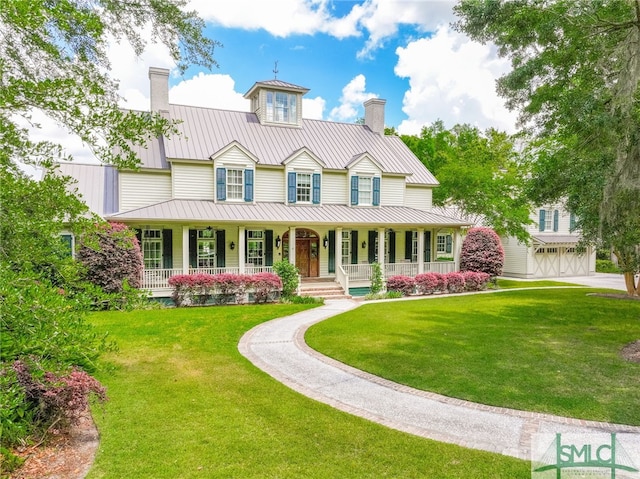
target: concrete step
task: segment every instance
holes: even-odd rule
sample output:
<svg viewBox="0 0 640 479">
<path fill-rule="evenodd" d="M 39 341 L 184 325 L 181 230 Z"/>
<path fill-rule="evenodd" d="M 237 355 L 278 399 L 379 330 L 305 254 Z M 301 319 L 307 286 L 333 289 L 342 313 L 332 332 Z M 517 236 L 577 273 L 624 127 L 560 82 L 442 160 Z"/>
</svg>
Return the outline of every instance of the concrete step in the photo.
<svg viewBox="0 0 640 479">
<path fill-rule="evenodd" d="M 330 281 L 316 281 L 312 282 L 303 282 L 300 286 L 300 296 L 308 296 L 329 299 L 349 299 L 352 297 L 345 293 L 341 286 L 334 282 Z"/>
</svg>

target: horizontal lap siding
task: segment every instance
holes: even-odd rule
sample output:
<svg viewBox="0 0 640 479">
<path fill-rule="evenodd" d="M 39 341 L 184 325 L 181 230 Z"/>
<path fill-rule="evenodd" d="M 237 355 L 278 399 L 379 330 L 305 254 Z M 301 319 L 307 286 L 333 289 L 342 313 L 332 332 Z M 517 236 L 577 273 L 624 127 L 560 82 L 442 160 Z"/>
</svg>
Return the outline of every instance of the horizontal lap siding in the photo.
<svg viewBox="0 0 640 479">
<path fill-rule="evenodd" d="M 255 198 L 257 202 L 277 202 L 281 203 L 285 201 L 285 194 L 284 169 L 257 168 L 255 175 Z"/>
<path fill-rule="evenodd" d="M 251 158 L 250 158 L 238 148 L 234 146 L 220 156 L 215 160 L 215 167 L 236 166 L 244 168 L 254 168 L 255 164 Z"/>
<path fill-rule="evenodd" d="M 171 199 L 171 178 L 170 174 L 159 174 L 139 172 L 121 172 L 119 176 L 120 186 L 120 205 L 121 211 L 126 211 L 157 203 Z"/>
<path fill-rule="evenodd" d="M 179 164 L 173 163 L 172 168 L 173 186 L 174 198 L 185 199 L 214 200 L 214 171 L 211 164 L 200 165 L 186 164 Z"/>
<path fill-rule="evenodd" d="M 289 162 L 288 167 L 291 170 L 310 170 L 316 172 L 321 172 L 321 167 L 314 159 L 310 157 L 307 153 L 303 152 Z"/>
<path fill-rule="evenodd" d="M 366 174 L 375 175 L 379 175 L 381 172 L 377 165 L 373 162 L 366 156 L 356 163 L 351 169 L 351 174 L 354 175 Z"/>
<path fill-rule="evenodd" d="M 325 204 L 348 204 L 348 190 L 347 177 L 346 173 L 328 173 L 324 172 L 322 179 L 322 202 Z"/>
<path fill-rule="evenodd" d="M 432 208 L 432 190 L 428 187 L 411 187 L 407 186 L 405 192 L 404 206 L 424 211 L 430 211 Z"/>
<path fill-rule="evenodd" d="M 530 273 L 528 266 L 529 250 L 527 246 L 520 243 L 513 237 L 511 238 L 501 238 L 502 245 L 505 253 L 505 258 L 503 270 L 503 274 L 518 277 L 524 277 Z"/>
<path fill-rule="evenodd" d="M 381 188 L 381 206 L 404 206 L 405 181 L 404 177 L 397 178 L 395 177 L 382 177 Z"/>
</svg>

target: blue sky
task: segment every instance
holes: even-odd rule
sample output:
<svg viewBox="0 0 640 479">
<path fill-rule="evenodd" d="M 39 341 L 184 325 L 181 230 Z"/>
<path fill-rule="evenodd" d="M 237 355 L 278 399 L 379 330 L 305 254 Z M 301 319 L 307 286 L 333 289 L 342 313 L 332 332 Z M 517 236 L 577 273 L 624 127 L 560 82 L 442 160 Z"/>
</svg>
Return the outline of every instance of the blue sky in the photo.
<svg viewBox="0 0 640 479">
<path fill-rule="evenodd" d="M 497 57 L 495 46 L 475 43 L 452 28 L 454 1 L 444 0 L 191 0 L 189 7 L 196 10 L 205 21 L 207 35 L 223 44 L 214 54 L 220 67 L 210 71 L 194 67 L 179 76 L 165 47 L 150 42 L 142 55 L 137 58 L 129 46 L 111 42 L 108 51 L 112 76 L 118 80 L 123 107 L 145 110 L 149 109 L 149 89 L 148 70 L 151 66 L 171 69 L 169 98 L 172 103 L 246 111 L 250 104 L 242 97 L 256 81 L 273 79 L 274 62 L 278 61 L 278 78 L 310 89 L 303 101 L 303 117 L 351 123 L 363 116 L 362 103 L 371 97 L 386 98 L 385 123 L 404 134 L 418 134 L 421 128 L 441 118 L 447 127 L 460 123 L 469 123 L 484 129 L 491 127 L 514 132 L 516 115 L 506 110 L 495 90 L 495 79 L 509 71 L 508 61 Z M 83 157 L 84 147 L 76 139 L 64 142 L 69 153 Z M 58 141 L 62 135 L 56 125 L 43 126 L 42 137 L 55 137 Z M 143 36 L 150 38 L 148 27 L 142 26 Z"/>
</svg>

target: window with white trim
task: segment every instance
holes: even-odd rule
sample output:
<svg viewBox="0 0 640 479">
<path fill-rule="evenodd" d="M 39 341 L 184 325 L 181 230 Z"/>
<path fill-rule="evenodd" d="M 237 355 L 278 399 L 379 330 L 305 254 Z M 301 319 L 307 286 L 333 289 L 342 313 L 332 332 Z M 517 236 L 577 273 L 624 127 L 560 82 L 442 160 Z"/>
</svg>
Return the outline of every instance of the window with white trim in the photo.
<svg viewBox="0 0 640 479">
<path fill-rule="evenodd" d="M 341 248 L 342 260 L 341 265 L 347 265 L 351 263 L 351 231 L 347 231 L 343 230 L 342 233 L 342 239 Z"/>
<path fill-rule="evenodd" d="M 418 261 L 418 232 L 413 230 L 412 235 L 411 263 L 417 263 Z"/>
<path fill-rule="evenodd" d="M 260 230 L 247 230 L 247 264 L 250 264 L 254 266 L 264 266 L 264 231 Z"/>
<path fill-rule="evenodd" d="M 162 229 L 146 229 L 142 231 L 142 250 L 145 269 L 162 269 Z"/>
<path fill-rule="evenodd" d="M 229 167 L 226 171 L 226 178 L 227 200 L 244 200 L 244 170 L 240 169 L 230 169 Z"/>
<path fill-rule="evenodd" d="M 312 174 L 308 173 L 296 173 L 296 202 L 304 202 L 308 203 L 311 202 Z"/>
<path fill-rule="evenodd" d="M 554 213 L 552 209 L 546 209 L 545 212 L 544 231 L 552 231 L 553 229 L 553 219 Z"/>
<path fill-rule="evenodd" d="M 272 122 L 292 124 L 297 124 L 297 95 L 289 93 L 276 91 L 276 92 L 269 91 L 266 95 L 266 117 L 267 121 Z"/>
<path fill-rule="evenodd" d="M 358 182 L 358 205 L 372 205 L 372 177 L 360 176 Z"/>
<path fill-rule="evenodd" d="M 205 229 L 203 230 L 198 230 L 197 235 L 197 260 L 198 268 L 216 268 L 215 230 L 211 229 Z"/>
<path fill-rule="evenodd" d="M 440 253 L 445 253 L 446 251 L 446 236 L 444 235 L 438 235 L 437 238 L 437 252 Z"/>
</svg>

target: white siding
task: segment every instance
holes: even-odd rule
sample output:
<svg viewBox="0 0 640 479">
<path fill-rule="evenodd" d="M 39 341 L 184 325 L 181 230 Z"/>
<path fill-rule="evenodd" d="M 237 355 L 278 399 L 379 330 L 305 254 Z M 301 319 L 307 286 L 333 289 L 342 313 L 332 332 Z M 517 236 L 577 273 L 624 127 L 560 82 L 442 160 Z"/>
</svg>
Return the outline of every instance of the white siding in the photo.
<svg viewBox="0 0 640 479">
<path fill-rule="evenodd" d="M 366 175 L 379 176 L 381 173 L 380 169 L 367 157 L 365 156 L 353 166 L 350 170 L 350 175 Z"/>
<path fill-rule="evenodd" d="M 162 174 L 141 172 L 121 172 L 119 175 L 120 191 L 120 211 L 126 211 L 157 203 L 171 199 L 171 175 L 163 173 Z"/>
<path fill-rule="evenodd" d="M 172 170 L 173 197 L 177 199 L 189 199 L 210 200 L 214 200 L 214 171 L 211 164 L 200 165 L 172 163 Z"/>
<path fill-rule="evenodd" d="M 321 171 L 321 167 L 307 152 L 303 152 L 290 161 L 287 166 L 287 169 L 292 171 L 301 170 L 319 172 Z"/>
<path fill-rule="evenodd" d="M 345 205 L 349 203 L 348 192 L 349 187 L 346 173 L 330 173 L 324 172 L 322 178 L 322 200 L 323 204 L 341 204 Z"/>
<path fill-rule="evenodd" d="M 404 206 L 424 211 L 430 211 L 432 208 L 432 191 L 430 187 L 413 187 L 407 185 L 405 191 Z"/>
<path fill-rule="evenodd" d="M 505 258 L 503 270 L 503 275 L 523 278 L 528 277 L 528 265 L 529 251 L 532 249 L 523 244 L 519 243 L 516 238 L 501 238 L 502 245 L 505 253 Z"/>
<path fill-rule="evenodd" d="M 383 176 L 381 182 L 381 206 L 404 206 L 405 182 L 405 177 L 387 177 Z"/>
<path fill-rule="evenodd" d="M 258 202 L 285 202 L 285 173 L 283 169 L 257 168 L 255 174 L 255 200 Z"/>
<path fill-rule="evenodd" d="M 254 168 L 255 164 L 253 160 L 250 158 L 236 146 L 234 146 L 215 159 L 214 167 L 231 167 Z"/>
</svg>

